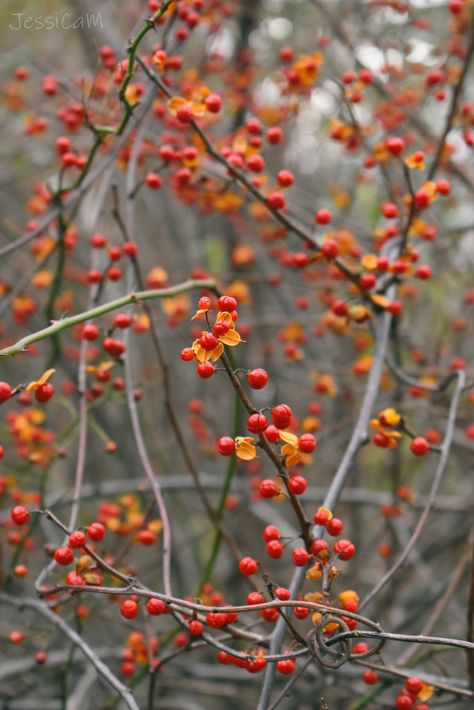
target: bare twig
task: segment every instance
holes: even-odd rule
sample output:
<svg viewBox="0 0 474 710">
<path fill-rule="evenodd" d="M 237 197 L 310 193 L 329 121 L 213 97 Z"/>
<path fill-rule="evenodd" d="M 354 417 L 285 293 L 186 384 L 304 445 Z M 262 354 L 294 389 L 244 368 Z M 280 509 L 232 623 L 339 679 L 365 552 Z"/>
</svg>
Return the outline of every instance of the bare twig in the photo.
<svg viewBox="0 0 474 710">
<path fill-rule="evenodd" d="M 134 698 L 131 690 L 124 685 L 110 670 L 106 664 L 100 659 L 94 651 L 77 632 L 72 629 L 69 625 L 62 617 L 50 610 L 44 602 L 32 599 L 20 599 L 0 592 L 0 599 L 5 603 L 18 609 L 30 609 L 35 611 L 45 618 L 54 626 L 60 629 L 69 639 L 83 654 L 95 669 L 100 678 L 106 682 L 117 694 L 123 701 L 130 710 L 139 710 L 139 707 Z"/>
<path fill-rule="evenodd" d="M 457 376 L 457 385 L 452 399 L 443 443 L 441 449 L 440 458 L 433 479 L 430 491 L 422 514 L 405 548 L 397 561 L 387 572 L 361 603 L 359 608 L 361 609 L 371 602 L 374 597 L 379 593 L 396 573 L 406 560 L 417 541 L 428 519 L 430 513 L 435 503 L 436 495 L 444 473 L 448 460 L 453 438 L 456 415 L 459 401 L 465 381 L 465 371 L 458 371 Z"/>
</svg>

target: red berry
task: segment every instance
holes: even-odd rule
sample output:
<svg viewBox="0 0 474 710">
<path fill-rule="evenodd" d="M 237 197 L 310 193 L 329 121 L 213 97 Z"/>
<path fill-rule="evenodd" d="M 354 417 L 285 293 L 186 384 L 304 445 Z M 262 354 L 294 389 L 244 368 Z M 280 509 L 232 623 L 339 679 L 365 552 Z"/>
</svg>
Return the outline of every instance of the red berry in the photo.
<svg viewBox="0 0 474 710">
<path fill-rule="evenodd" d="M 426 189 L 422 188 L 416 192 L 414 196 L 415 204 L 418 209 L 424 209 L 428 207 L 430 203 L 430 194 Z"/>
<path fill-rule="evenodd" d="M 29 522 L 30 515 L 29 511 L 24 506 L 15 506 L 12 510 L 10 514 L 12 520 L 15 525 L 24 525 Z"/>
<path fill-rule="evenodd" d="M 205 309 L 209 309 L 211 306 L 211 300 L 208 296 L 204 296 L 199 299 L 198 304 L 198 309 L 205 310 Z"/>
<path fill-rule="evenodd" d="M 276 405 L 272 410 L 272 419 L 273 425 L 277 427 L 277 429 L 286 429 L 290 425 L 292 416 L 292 410 L 288 405 L 284 404 Z"/>
<path fill-rule="evenodd" d="M 276 443 L 280 438 L 279 430 L 273 425 L 269 425 L 266 429 L 264 433 L 265 436 L 267 440 L 271 443 Z"/>
<path fill-rule="evenodd" d="M 136 670 L 135 665 L 132 661 L 123 661 L 120 667 L 120 673 L 125 677 L 130 677 L 134 675 Z"/>
<path fill-rule="evenodd" d="M 295 661 L 292 659 L 286 659 L 284 660 L 280 660 L 276 662 L 276 670 L 280 673 L 284 675 L 290 675 L 294 673 L 295 669 Z"/>
<path fill-rule="evenodd" d="M 99 329 L 96 325 L 92 324 L 85 324 L 82 328 L 82 337 L 86 340 L 91 341 L 95 340 L 99 337 L 100 333 Z"/>
<path fill-rule="evenodd" d="M 189 348 L 183 348 L 181 351 L 180 356 L 183 361 L 190 361 L 194 359 L 194 353 L 193 349 L 188 347 Z"/>
<path fill-rule="evenodd" d="M 354 645 L 354 646 L 352 650 L 353 653 L 358 654 L 366 653 L 369 649 L 369 645 L 365 642 L 359 642 Z"/>
<path fill-rule="evenodd" d="M 217 303 L 219 310 L 231 313 L 237 309 L 237 300 L 231 296 L 224 295 L 219 298 Z"/>
<path fill-rule="evenodd" d="M 280 600 L 284 601 L 289 600 L 291 596 L 290 592 L 287 588 L 279 587 L 275 589 L 275 596 Z"/>
<path fill-rule="evenodd" d="M 261 155 L 255 154 L 248 158 L 247 163 L 248 168 L 253 172 L 261 172 L 265 167 L 265 162 Z"/>
<path fill-rule="evenodd" d="M 326 508 L 322 507 L 317 510 L 313 517 L 315 524 L 319 525 L 326 526 L 329 520 L 332 516 L 331 512 Z"/>
<path fill-rule="evenodd" d="M 291 62 L 293 59 L 293 52 L 292 48 L 285 46 L 280 48 L 279 53 L 280 59 L 284 62 Z"/>
<path fill-rule="evenodd" d="M 304 252 L 298 252 L 293 255 L 293 263 L 296 267 L 301 269 L 306 267 L 309 262 L 309 255 Z M 306 299 L 302 301 L 306 304 Z M 302 302 L 300 296 L 299 302 Z"/>
<path fill-rule="evenodd" d="M 436 184 L 436 189 L 438 193 L 444 196 L 450 194 L 451 190 L 451 184 L 446 180 L 438 180 Z"/>
<path fill-rule="evenodd" d="M 464 4 L 464 0 L 449 0 L 448 7 L 448 8 L 451 13 L 456 15 L 461 13 L 463 10 L 465 6 Z"/>
<path fill-rule="evenodd" d="M 259 120 L 254 118 L 253 118 L 251 119 L 250 119 L 246 122 L 245 127 L 246 131 L 251 134 L 259 134 L 261 131 L 261 124 Z"/>
<path fill-rule="evenodd" d="M 92 269 L 88 271 L 87 276 L 87 282 L 90 284 L 95 284 L 99 283 L 102 279 L 102 275 L 100 271 L 93 269 Z"/>
<path fill-rule="evenodd" d="M 329 544 L 326 540 L 320 539 L 314 539 L 311 543 L 311 550 L 312 554 L 316 557 L 323 553 L 325 554 L 321 557 L 327 557 L 329 549 Z"/>
<path fill-rule="evenodd" d="M 395 707 L 399 710 L 410 710 L 413 706 L 414 700 L 408 695 L 399 695 L 395 702 Z"/>
<path fill-rule="evenodd" d="M 359 280 L 359 284 L 361 288 L 365 290 L 369 290 L 375 286 L 376 282 L 376 278 L 374 274 L 370 273 L 365 273 L 360 276 Z"/>
<path fill-rule="evenodd" d="M 382 213 L 384 217 L 388 219 L 392 219 L 397 217 L 399 213 L 397 206 L 393 203 L 388 202 L 384 202 L 382 206 Z"/>
<path fill-rule="evenodd" d="M 307 453 L 311 453 L 316 449 L 317 445 L 317 441 L 315 437 L 310 433 L 305 433 L 299 437 L 298 442 L 298 447 L 302 452 Z"/>
<path fill-rule="evenodd" d="M 283 209 L 286 205 L 286 201 L 284 195 L 280 192 L 271 192 L 267 197 L 267 204 L 270 208 L 274 210 L 278 210 Z"/>
<path fill-rule="evenodd" d="M 163 184 L 161 177 L 155 173 L 151 172 L 146 175 L 145 179 L 145 183 L 148 188 L 152 189 L 157 190 L 161 188 Z"/>
<path fill-rule="evenodd" d="M 423 684 L 421 680 L 417 677 L 408 677 L 405 682 L 405 687 L 409 693 L 413 695 L 417 695 L 421 691 Z"/>
<path fill-rule="evenodd" d="M 429 450 L 430 446 L 427 440 L 423 437 L 417 437 L 410 443 L 410 449 L 414 455 L 419 456 L 423 456 Z"/>
<path fill-rule="evenodd" d="M 110 337 L 106 337 L 102 344 L 103 349 L 107 352 L 114 357 L 118 357 L 124 353 L 125 349 L 125 344 L 123 341 Z"/>
<path fill-rule="evenodd" d="M 273 127 L 268 130 L 266 135 L 268 142 L 273 145 L 280 143 L 283 137 L 283 130 L 279 127 Z"/>
<path fill-rule="evenodd" d="M 137 536 L 137 542 L 146 546 L 150 546 L 156 543 L 157 538 L 156 534 L 152 530 L 146 529 L 142 529 L 144 530 L 140 530 Z"/>
<path fill-rule="evenodd" d="M 403 309 L 403 305 L 401 301 L 397 300 L 393 300 L 390 304 L 389 303 L 388 310 L 392 315 L 397 316 L 401 313 Z"/>
<path fill-rule="evenodd" d="M 276 482 L 272 479 L 265 479 L 260 482 L 259 487 L 259 492 L 261 497 L 265 499 L 269 499 L 274 497 L 279 494 L 279 488 Z"/>
<path fill-rule="evenodd" d="M 27 79 L 29 75 L 29 73 L 26 67 L 20 66 L 15 69 L 15 78 L 18 80 L 23 81 Z"/>
<path fill-rule="evenodd" d="M 301 547 L 297 547 L 292 552 L 292 559 L 294 566 L 302 567 L 309 563 L 310 555 L 305 548 Z"/>
<path fill-rule="evenodd" d="M 280 559 L 283 554 L 284 550 L 284 546 L 279 540 L 273 539 L 268 542 L 266 546 L 266 554 L 273 559 Z"/>
<path fill-rule="evenodd" d="M 228 456 L 232 455 L 235 451 L 236 446 L 234 441 L 231 437 L 225 436 L 218 439 L 217 448 L 219 453 L 224 456 Z"/>
<path fill-rule="evenodd" d="M 56 94 L 58 89 L 58 82 L 55 76 L 50 75 L 46 75 L 43 79 L 43 83 L 42 85 L 44 93 L 49 96 L 52 96 Z"/>
<path fill-rule="evenodd" d="M 209 361 L 207 362 L 198 364 L 196 369 L 198 374 L 201 378 L 206 379 L 210 378 L 215 372 L 215 368 L 213 364 Z"/>
<path fill-rule="evenodd" d="M 253 591 L 255 592 L 250 592 L 247 596 L 247 601 L 246 599 L 247 604 L 252 605 L 263 603 L 265 600 L 263 595 L 259 592 Z"/>
<path fill-rule="evenodd" d="M 227 614 L 223 613 L 208 613 L 206 616 L 206 623 L 212 628 L 220 628 L 226 625 L 228 622 Z"/>
<path fill-rule="evenodd" d="M 343 317 L 348 315 L 348 307 L 345 301 L 341 299 L 336 299 L 332 304 L 331 309 L 335 315 Z"/>
<path fill-rule="evenodd" d="M 252 433 L 258 434 L 263 432 L 268 426 L 268 421 L 266 416 L 260 413 L 252 413 L 247 419 L 246 425 L 248 430 Z"/>
<path fill-rule="evenodd" d="M 355 76 L 354 72 L 350 71 L 351 70 L 347 70 L 342 73 L 341 78 L 343 83 L 347 85 L 350 84 L 354 82 L 356 77 Z"/>
<path fill-rule="evenodd" d="M 151 615 L 156 615 L 154 616 L 160 615 L 166 613 L 168 608 L 165 602 L 159 599 L 152 598 L 147 601 L 146 606 L 147 612 Z"/>
<path fill-rule="evenodd" d="M 215 349 L 219 343 L 218 339 L 213 333 L 209 332 L 205 332 L 200 338 L 199 340 L 201 347 L 208 351 L 211 351 Z"/>
<path fill-rule="evenodd" d="M 122 253 L 120 248 L 115 246 L 113 246 L 108 249 L 108 256 L 110 260 L 110 261 L 114 262 L 120 260 Z"/>
<path fill-rule="evenodd" d="M 100 541 L 104 537 L 106 532 L 105 528 L 103 524 L 99 522 L 93 522 L 87 529 L 87 534 L 90 539 L 94 541 Z"/>
<path fill-rule="evenodd" d="M 41 385 L 36 389 L 35 394 L 35 398 L 38 402 L 43 403 L 49 401 L 54 394 L 55 390 L 52 384 L 48 382 Z"/>
<path fill-rule="evenodd" d="M 182 123 L 189 123 L 194 119 L 192 108 L 188 104 L 184 104 L 178 108 L 176 113 L 178 120 Z"/>
<path fill-rule="evenodd" d="M 278 540 L 280 537 L 280 532 L 279 528 L 273 525 L 268 525 L 264 530 L 263 534 L 263 538 L 265 542 L 268 542 L 272 540 Z"/>
<path fill-rule="evenodd" d="M 386 145 L 387 149 L 392 155 L 397 156 L 403 152 L 404 148 L 404 142 L 402 138 L 391 136 L 386 139 Z"/>
<path fill-rule="evenodd" d="M 294 607 L 293 610 L 294 615 L 299 619 L 303 620 L 307 618 L 310 610 L 306 607 Z"/>
<path fill-rule="evenodd" d="M 328 259 L 335 259 L 339 254 L 339 248 L 337 242 L 332 239 L 328 239 L 321 245 L 321 253 Z"/>
<path fill-rule="evenodd" d="M 294 181 L 294 175 L 291 171 L 287 170 L 280 170 L 277 175 L 277 180 L 280 186 L 284 187 L 288 187 L 292 185 Z"/>
<path fill-rule="evenodd" d="M 0 381 L 0 403 L 2 403 L 6 401 L 11 397 L 12 393 L 12 389 L 10 385 L 6 382 L 2 381 Z"/>
<path fill-rule="evenodd" d="M 288 489 L 292 494 L 296 495 L 300 495 L 304 493 L 307 487 L 307 482 L 305 478 L 301 475 L 294 475 L 289 479 L 288 484 Z"/>
<path fill-rule="evenodd" d="M 187 646 L 189 641 L 187 634 L 183 632 L 179 632 L 175 637 L 174 641 L 175 645 L 179 648 L 183 648 Z"/>
<path fill-rule="evenodd" d="M 123 244 L 122 250 L 125 255 L 129 257 L 134 257 L 137 255 L 138 251 L 138 246 L 135 242 L 129 241 L 128 241 Z"/>
<path fill-rule="evenodd" d="M 128 599 L 121 603 L 120 612 L 123 617 L 127 619 L 131 619 L 137 616 L 138 612 L 138 603 L 131 599 Z"/>
<path fill-rule="evenodd" d="M 240 560 L 239 565 L 239 569 L 242 574 L 246 576 L 250 576 L 256 574 L 258 567 L 257 561 L 250 557 L 245 557 Z"/>
<path fill-rule="evenodd" d="M 220 95 L 216 94 L 210 94 L 205 100 L 205 104 L 208 110 L 212 113 L 218 113 L 221 109 L 222 103 L 222 99 Z"/>
<path fill-rule="evenodd" d="M 79 575 L 74 571 L 70 571 L 66 576 L 65 580 L 68 585 L 75 586 L 85 586 L 86 582 L 86 581 L 83 577 Z"/>
<path fill-rule="evenodd" d="M 442 71 L 438 69 L 432 69 L 427 75 L 425 81 L 427 86 L 433 86 L 442 82 L 444 78 Z"/>
<path fill-rule="evenodd" d="M 420 265 L 417 269 L 415 273 L 415 274 L 418 278 L 422 280 L 426 280 L 430 279 L 432 275 L 432 271 L 429 265 Z"/>
<path fill-rule="evenodd" d="M 188 630 L 190 635 L 193 636 L 197 637 L 202 636 L 203 631 L 204 627 L 202 622 L 198 620 L 192 620 L 188 625 Z"/>
<path fill-rule="evenodd" d="M 84 532 L 80 531 L 75 531 L 69 535 L 68 543 L 71 548 L 81 548 L 85 545 L 87 541 Z"/>
<path fill-rule="evenodd" d="M 377 446 L 381 448 L 387 448 L 391 446 L 391 440 L 389 436 L 383 432 L 377 432 L 372 438 L 372 442 Z"/>
<path fill-rule="evenodd" d="M 54 558 L 57 563 L 61 565 L 65 565 L 66 566 L 70 564 L 74 561 L 74 554 L 69 547 L 63 546 L 64 547 L 57 548 L 54 553 Z"/>
<path fill-rule="evenodd" d="M 247 377 L 250 387 L 257 390 L 261 389 L 265 387 L 268 381 L 268 375 L 266 371 L 262 368 L 258 368 L 248 372 Z"/>
<path fill-rule="evenodd" d="M 315 215 L 315 220 L 317 224 L 324 225 L 329 224 L 332 220 L 332 214 L 330 210 L 326 209 L 322 209 L 318 210 Z"/>
<path fill-rule="evenodd" d="M 217 336 L 221 336 L 226 334 L 230 329 L 230 325 L 227 321 L 223 320 L 218 320 L 215 324 L 213 329 L 213 333 Z"/>
<path fill-rule="evenodd" d="M 116 266 L 111 266 L 107 271 L 107 278 L 111 281 L 119 281 L 122 277 L 123 273 L 120 267 Z"/>
<path fill-rule="evenodd" d="M 344 527 L 344 523 L 340 519 L 336 518 L 331 518 L 327 523 L 326 528 L 328 533 L 333 536 L 337 536 L 340 535 Z"/>
<path fill-rule="evenodd" d="M 129 328 L 132 323 L 132 317 L 127 313 L 120 313 L 115 316 L 114 321 L 114 325 L 119 328 Z"/>
<path fill-rule="evenodd" d="M 279 617 L 279 612 L 277 608 L 268 608 L 260 611 L 260 614 L 263 619 L 268 623 L 272 623 L 276 622 Z"/>
<path fill-rule="evenodd" d="M 355 553 L 355 546 L 349 540 L 341 539 L 335 543 L 334 548 L 334 552 L 342 561 L 347 561 L 353 557 Z"/>
<path fill-rule="evenodd" d="M 374 685 L 378 683 L 379 679 L 378 674 L 374 671 L 370 670 L 363 672 L 362 678 L 364 682 L 368 685 Z"/>
</svg>

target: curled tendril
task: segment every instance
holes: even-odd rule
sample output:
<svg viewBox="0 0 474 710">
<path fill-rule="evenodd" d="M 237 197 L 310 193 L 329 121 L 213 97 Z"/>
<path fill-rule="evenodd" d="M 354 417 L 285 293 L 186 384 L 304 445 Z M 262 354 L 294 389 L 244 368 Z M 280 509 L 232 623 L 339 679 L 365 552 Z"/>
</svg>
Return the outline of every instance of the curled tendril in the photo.
<svg viewBox="0 0 474 710">
<path fill-rule="evenodd" d="M 342 639 L 337 649 L 333 649 L 328 647 L 323 636 L 326 625 L 331 622 L 335 623 L 341 628 L 343 632 L 349 631 L 348 625 L 340 617 L 324 615 L 317 626 L 308 633 L 307 638 L 309 651 L 317 660 L 321 665 L 327 668 L 338 668 L 344 664 L 350 657 L 350 645 L 348 639 Z M 330 660 L 323 657 L 327 655 L 331 656 L 337 660 Z"/>
<path fill-rule="evenodd" d="M 346 622 L 338 616 L 332 616 L 328 614 L 324 614 L 316 627 L 310 631 L 307 637 L 309 651 L 318 661 L 322 665 L 328 668 L 337 668 L 343 665 L 346 661 L 356 659 L 363 659 L 379 653 L 385 642 L 383 638 L 377 640 L 374 646 L 370 647 L 366 652 L 356 653 L 351 652 L 350 641 L 349 636 L 354 642 L 358 637 L 358 633 L 350 630 Z M 328 623 L 335 623 L 342 630 L 337 634 L 331 635 L 331 638 L 325 638 L 324 631 Z M 370 620 L 364 618 L 362 622 L 369 627 L 379 633 L 383 633 L 380 625 Z M 323 656 L 331 656 L 337 660 L 332 662 Z M 363 639 L 363 633 L 359 636 Z M 331 648 L 336 645 L 338 648 Z"/>
</svg>

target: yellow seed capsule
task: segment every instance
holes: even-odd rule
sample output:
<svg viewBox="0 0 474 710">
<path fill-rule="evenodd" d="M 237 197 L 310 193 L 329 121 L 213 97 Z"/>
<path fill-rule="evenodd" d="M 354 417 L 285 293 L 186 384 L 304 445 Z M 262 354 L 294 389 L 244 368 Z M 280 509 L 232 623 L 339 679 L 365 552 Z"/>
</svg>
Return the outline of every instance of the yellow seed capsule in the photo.
<svg viewBox="0 0 474 710">
<path fill-rule="evenodd" d="M 386 408 L 379 414 L 379 418 L 380 422 L 383 426 L 393 427 L 397 426 L 400 421 L 401 417 L 399 413 L 393 408 Z"/>
<path fill-rule="evenodd" d="M 313 581 L 316 581 L 322 578 L 322 572 L 319 566 L 320 565 L 314 565 L 307 571 L 306 575 L 306 579 Z"/>
<path fill-rule="evenodd" d="M 359 595 L 353 590 L 345 590 L 339 594 L 339 601 L 342 605 L 348 601 L 354 601 L 358 603 L 359 601 Z"/>
</svg>

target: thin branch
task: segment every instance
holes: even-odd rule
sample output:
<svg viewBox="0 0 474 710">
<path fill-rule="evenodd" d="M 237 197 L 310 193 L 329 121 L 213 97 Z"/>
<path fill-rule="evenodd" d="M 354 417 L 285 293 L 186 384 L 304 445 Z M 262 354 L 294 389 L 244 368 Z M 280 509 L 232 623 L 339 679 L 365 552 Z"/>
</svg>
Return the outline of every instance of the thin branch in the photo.
<svg viewBox="0 0 474 710">
<path fill-rule="evenodd" d="M 14 356 L 25 350 L 28 346 L 52 336 L 66 329 L 124 307 L 131 304 L 139 304 L 143 301 L 172 297 L 194 289 L 214 289 L 216 285 L 214 279 L 199 279 L 187 281 L 172 287 L 134 292 L 73 316 L 64 318 L 41 330 L 26 336 L 15 343 L 0 350 L 0 356 Z"/>
<path fill-rule="evenodd" d="M 453 438 L 457 410 L 465 381 L 465 372 L 461 370 L 457 374 L 457 385 L 451 402 L 445 434 L 441 450 L 440 458 L 433 479 L 432 485 L 423 511 L 413 533 L 405 548 L 399 558 L 362 602 L 358 608 L 363 609 L 385 586 L 392 578 L 403 564 L 416 544 L 419 537 L 428 519 L 430 513 L 435 503 L 437 491 L 439 487 L 448 461 Z"/>
<path fill-rule="evenodd" d="M 20 599 L 0 592 L 0 600 L 7 604 L 20 610 L 25 609 L 31 609 L 35 611 L 45 618 L 53 625 L 60 629 L 83 654 L 95 669 L 97 673 L 118 695 L 130 710 L 140 710 L 136 702 L 130 689 L 128 688 L 116 677 L 78 633 L 72 629 L 69 625 L 62 617 L 50 610 L 44 602 L 31 599 Z"/>
<path fill-rule="evenodd" d="M 322 505 L 332 510 L 338 501 L 352 468 L 356 454 L 367 439 L 368 424 L 379 390 L 382 373 L 388 345 L 392 316 L 387 310 L 382 314 L 378 332 L 376 349 L 364 396 L 356 423 L 350 440 Z M 258 710 L 267 710 L 270 700 L 276 670 L 272 664 L 265 669 L 265 674 L 258 706 Z M 275 625 L 270 649 L 273 654 L 280 649 L 284 638 L 286 627 L 280 618 Z M 290 587 L 293 597 L 297 594 L 305 578 L 306 568 L 301 568 L 295 571 Z M 314 537 L 320 536 L 321 530 L 317 525 L 312 531 Z M 395 292 L 395 286 L 391 286 L 387 295 L 391 299 Z"/>
</svg>

